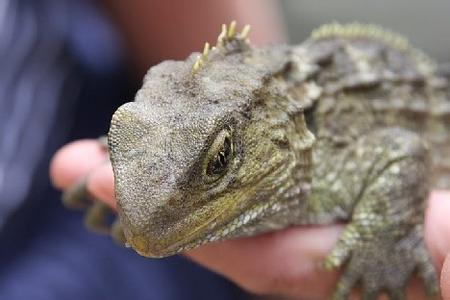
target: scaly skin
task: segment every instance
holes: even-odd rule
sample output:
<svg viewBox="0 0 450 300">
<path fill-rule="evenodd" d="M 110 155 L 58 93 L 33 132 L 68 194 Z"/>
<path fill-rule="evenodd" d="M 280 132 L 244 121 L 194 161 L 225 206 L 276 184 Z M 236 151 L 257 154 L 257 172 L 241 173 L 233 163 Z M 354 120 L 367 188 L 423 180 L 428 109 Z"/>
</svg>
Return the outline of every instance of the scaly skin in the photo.
<svg viewBox="0 0 450 300">
<path fill-rule="evenodd" d="M 254 49 L 248 43 L 246 30 L 239 34 L 235 32 L 235 23 L 223 29 L 215 48 L 200 55 L 194 53 L 185 61 L 167 61 L 150 69 L 134 102 L 122 105 L 113 116 L 109 136 L 109 149 L 114 172 L 119 214 L 127 242 L 141 255 L 152 257 L 167 256 L 210 242 L 242 236 L 249 236 L 298 224 L 328 224 L 339 221 L 348 221 L 346 229 L 325 262 L 327 268 L 346 267 L 334 295 L 334 299 L 346 299 L 354 286 L 362 286 L 364 298 L 370 299 L 385 291 L 393 299 L 404 299 L 404 287 L 415 270 L 422 279 L 429 294 L 437 293 L 436 274 L 423 241 L 423 215 L 427 193 L 431 187 L 450 187 L 450 105 L 447 81 L 436 74 L 434 64 L 422 54 L 411 48 L 403 38 L 373 26 L 329 24 L 314 32 L 311 38 L 299 46 L 277 46 L 265 49 Z"/>
</svg>

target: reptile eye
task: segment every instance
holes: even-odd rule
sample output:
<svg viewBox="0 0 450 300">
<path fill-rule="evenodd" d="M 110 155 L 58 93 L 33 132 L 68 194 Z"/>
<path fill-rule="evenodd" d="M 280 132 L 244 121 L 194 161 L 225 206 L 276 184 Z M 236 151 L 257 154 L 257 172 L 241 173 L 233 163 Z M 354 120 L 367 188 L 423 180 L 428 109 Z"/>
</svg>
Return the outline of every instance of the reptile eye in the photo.
<svg viewBox="0 0 450 300">
<path fill-rule="evenodd" d="M 206 170 L 206 175 L 213 179 L 217 179 L 224 174 L 232 158 L 234 150 L 234 147 L 230 129 L 226 128 L 219 133 L 210 150 L 210 154 L 207 165 Z"/>
</svg>

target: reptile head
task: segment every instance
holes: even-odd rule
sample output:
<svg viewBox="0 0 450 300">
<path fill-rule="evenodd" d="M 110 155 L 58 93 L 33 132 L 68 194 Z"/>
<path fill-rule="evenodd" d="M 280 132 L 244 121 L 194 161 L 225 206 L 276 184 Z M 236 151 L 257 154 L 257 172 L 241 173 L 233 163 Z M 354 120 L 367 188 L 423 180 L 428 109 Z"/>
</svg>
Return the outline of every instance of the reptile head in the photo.
<svg viewBox="0 0 450 300">
<path fill-rule="evenodd" d="M 304 169 L 308 167 L 312 137 L 305 127 L 301 113 L 286 112 L 281 105 L 283 99 L 271 92 L 266 80 L 267 70 L 249 62 L 261 59 L 241 40 L 236 40 L 235 48 L 225 45 L 230 51 L 212 50 L 208 62 L 202 62 L 201 68 L 193 69 L 198 60 L 195 53 L 185 61 L 166 61 L 150 69 L 134 102 L 126 103 L 117 110 L 112 119 L 109 135 L 109 147 L 115 178 L 115 188 L 120 217 L 128 243 L 142 255 L 152 257 L 167 256 L 209 242 L 236 235 L 237 229 L 253 222 L 266 210 L 270 209 L 271 201 L 282 194 L 274 195 L 277 187 L 292 179 L 282 175 L 300 159 Z M 304 149 L 293 154 L 292 147 Z M 297 141 L 291 144 L 291 138 Z"/>
</svg>

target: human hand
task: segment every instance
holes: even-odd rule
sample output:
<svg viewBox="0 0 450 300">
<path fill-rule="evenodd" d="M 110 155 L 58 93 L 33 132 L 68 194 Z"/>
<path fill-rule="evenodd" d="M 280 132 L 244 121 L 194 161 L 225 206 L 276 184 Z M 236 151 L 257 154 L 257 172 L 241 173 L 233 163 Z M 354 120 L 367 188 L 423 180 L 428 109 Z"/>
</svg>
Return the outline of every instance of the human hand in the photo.
<svg viewBox="0 0 450 300">
<path fill-rule="evenodd" d="M 186 253 L 188 257 L 202 265 L 230 279 L 248 291 L 260 294 L 275 294 L 293 298 L 322 299 L 330 296 L 338 277 L 338 272 L 327 272 L 321 268 L 321 263 L 336 241 L 342 228 L 341 224 L 330 226 L 306 226 L 292 228 L 255 237 L 232 240 L 206 245 Z M 61 189 L 68 188 L 84 175 L 91 171 L 87 189 L 95 198 L 106 203 L 115 209 L 112 168 L 107 161 L 107 155 L 95 140 L 84 140 L 72 143 L 61 149 L 55 156 L 51 165 L 51 177 L 55 186 Z M 444 299 L 450 299 L 450 254 L 450 218 L 450 191 L 435 191 L 431 195 L 426 217 L 425 232 L 427 245 L 439 272 L 442 266 L 441 286 Z M 419 280 L 414 279 L 408 290 L 408 299 L 426 299 Z"/>
</svg>

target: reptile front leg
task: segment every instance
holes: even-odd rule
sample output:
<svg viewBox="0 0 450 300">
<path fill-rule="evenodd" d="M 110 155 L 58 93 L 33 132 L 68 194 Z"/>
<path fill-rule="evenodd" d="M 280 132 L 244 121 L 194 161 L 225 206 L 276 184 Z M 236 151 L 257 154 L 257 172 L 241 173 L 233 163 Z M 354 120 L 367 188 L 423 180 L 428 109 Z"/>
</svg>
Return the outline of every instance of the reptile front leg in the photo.
<svg viewBox="0 0 450 300">
<path fill-rule="evenodd" d="M 84 221 L 86 227 L 92 231 L 101 234 L 109 234 L 118 244 L 123 245 L 126 243 L 122 227 L 119 220 L 115 215 L 115 212 L 107 205 L 101 202 L 94 202 L 89 199 L 93 197 L 88 192 L 87 186 L 89 179 L 90 173 L 89 173 L 80 179 L 72 186 L 63 192 L 62 199 L 63 203 L 67 208 L 71 209 L 86 210 Z M 105 152 L 108 150 L 107 145 L 107 136 L 101 136 L 98 140 L 99 144 Z M 115 219 L 112 223 L 110 221 L 111 217 Z"/>
<path fill-rule="evenodd" d="M 325 261 L 326 268 L 331 269 L 345 267 L 332 299 L 347 299 L 353 287 L 361 286 L 363 299 L 377 299 L 380 293 L 386 292 L 391 299 L 405 299 L 405 288 L 415 270 L 424 282 L 428 295 L 435 295 L 438 290 L 436 273 L 424 242 L 423 233 L 424 212 L 428 189 L 429 161 L 426 147 L 418 135 L 403 129 L 390 128 L 376 131 L 362 138 L 353 146 L 346 159 L 339 177 L 348 191 L 355 188 L 355 177 L 364 183 L 356 194 L 350 211 L 349 222 L 336 245 Z"/>
</svg>

